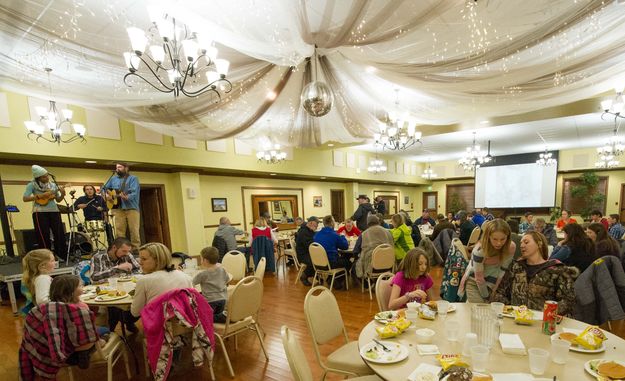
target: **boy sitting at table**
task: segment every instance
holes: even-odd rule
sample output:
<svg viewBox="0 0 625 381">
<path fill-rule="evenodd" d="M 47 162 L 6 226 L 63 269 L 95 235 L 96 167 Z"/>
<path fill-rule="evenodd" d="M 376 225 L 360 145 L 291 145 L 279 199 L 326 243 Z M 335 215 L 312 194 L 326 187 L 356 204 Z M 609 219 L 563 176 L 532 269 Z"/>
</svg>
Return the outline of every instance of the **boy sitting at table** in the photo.
<svg viewBox="0 0 625 381">
<path fill-rule="evenodd" d="M 195 285 L 200 284 L 202 294 L 206 299 L 213 310 L 215 323 L 226 323 L 226 318 L 224 311 L 227 299 L 227 284 L 229 280 L 228 274 L 222 266 L 218 263 L 219 253 L 215 247 L 207 247 L 201 250 L 201 265 L 205 270 L 194 276 L 192 283 Z"/>
</svg>

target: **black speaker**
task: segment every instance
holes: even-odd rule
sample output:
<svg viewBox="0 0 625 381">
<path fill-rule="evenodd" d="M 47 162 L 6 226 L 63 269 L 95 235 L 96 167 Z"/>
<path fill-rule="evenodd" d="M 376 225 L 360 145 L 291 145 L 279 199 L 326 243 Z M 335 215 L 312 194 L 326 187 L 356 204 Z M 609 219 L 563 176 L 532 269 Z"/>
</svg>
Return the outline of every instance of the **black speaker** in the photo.
<svg viewBox="0 0 625 381">
<path fill-rule="evenodd" d="M 35 229 L 24 229 L 20 230 L 15 230 L 16 242 L 19 255 L 23 256 L 30 251 L 39 248 Z"/>
</svg>

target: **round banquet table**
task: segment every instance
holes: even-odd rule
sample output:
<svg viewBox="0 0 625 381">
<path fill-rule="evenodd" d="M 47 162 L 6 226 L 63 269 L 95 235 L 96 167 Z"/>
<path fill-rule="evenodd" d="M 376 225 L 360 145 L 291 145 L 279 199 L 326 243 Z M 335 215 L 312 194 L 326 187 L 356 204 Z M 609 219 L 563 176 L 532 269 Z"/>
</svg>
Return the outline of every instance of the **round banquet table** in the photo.
<svg viewBox="0 0 625 381">
<path fill-rule="evenodd" d="M 470 332 L 471 324 L 471 303 L 455 303 L 456 311 L 449 313 L 445 319 L 438 316 L 434 321 L 420 319 L 398 337 L 383 340 L 395 341 L 408 347 L 409 351 L 408 358 L 397 363 L 391 364 L 378 364 L 367 362 L 370 368 L 379 376 L 386 380 L 407 380 L 409 375 L 422 363 L 440 365 L 435 355 L 420 356 L 416 349 L 417 344 L 415 330 L 419 328 L 430 328 L 436 332 L 431 344 L 436 344 L 442 354 L 462 354 L 465 333 Z M 625 340 L 618 337 L 604 330 L 608 340 L 604 341 L 606 349 L 603 353 L 581 353 L 570 351 L 566 365 L 555 364 L 550 360 L 548 367 L 543 377 L 551 379 L 556 375 L 558 380 L 595 380 L 584 369 L 584 365 L 588 360 L 601 359 L 622 360 L 625 352 Z M 504 355 L 498 342 L 491 349 L 487 372 L 492 373 L 530 373 L 528 355 Z M 515 324 L 514 319 L 505 317 L 501 333 L 515 333 L 520 335 L 526 349 L 536 347 L 550 350 L 550 336 L 542 333 L 541 328 L 542 321 L 535 321 L 533 325 L 529 326 Z M 375 328 L 382 325 L 373 320 L 361 330 L 358 342 L 359 347 L 363 347 L 374 338 L 378 338 Z M 459 341 L 454 343 L 447 341 L 444 329 L 444 320 L 455 319 L 460 326 Z M 567 328 L 583 330 L 588 324 L 569 318 L 565 318 L 557 327 L 556 332 L 561 332 L 563 328 Z M 470 365 L 470 358 L 466 359 Z"/>
</svg>

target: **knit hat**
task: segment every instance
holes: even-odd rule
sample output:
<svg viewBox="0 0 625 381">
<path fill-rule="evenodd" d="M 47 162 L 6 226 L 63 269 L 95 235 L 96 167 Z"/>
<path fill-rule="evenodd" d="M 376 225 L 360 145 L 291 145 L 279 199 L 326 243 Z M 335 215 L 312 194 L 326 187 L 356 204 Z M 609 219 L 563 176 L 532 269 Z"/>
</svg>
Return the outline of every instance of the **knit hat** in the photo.
<svg viewBox="0 0 625 381">
<path fill-rule="evenodd" d="M 33 178 L 35 179 L 42 176 L 46 175 L 48 172 L 46 169 L 38 165 L 32 165 L 31 169 L 32 171 Z"/>
</svg>

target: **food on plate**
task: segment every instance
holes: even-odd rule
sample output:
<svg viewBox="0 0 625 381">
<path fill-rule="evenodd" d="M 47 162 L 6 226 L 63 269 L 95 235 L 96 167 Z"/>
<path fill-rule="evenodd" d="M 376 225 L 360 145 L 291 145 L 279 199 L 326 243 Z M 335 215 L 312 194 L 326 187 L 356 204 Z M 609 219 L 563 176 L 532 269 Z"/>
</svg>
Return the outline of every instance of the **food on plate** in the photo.
<svg viewBox="0 0 625 381">
<path fill-rule="evenodd" d="M 447 370 L 449 368 L 453 366 L 468 367 L 468 364 L 463 360 L 461 355 L 455 354 L 443 354 L 435 356 L 440 363 L 443 370 Z"/>
<path fill-rule="evenodd" d="M 399 313 L 396 311 L 384 311 L 377 313 L 375 316 L 375 320 L 384 321 L 391 321 L 396 319 L 399 318 Z"/>
<path fill-rule="evenodd" d="M 467 368 L 462 366 L 455 365 L 443 370 L 439 374 L 439 379 L 441 380 L 446 377 L 445 381 L 471 381 L 473 377 L 472 371 Z"/>
<path fill-rule="evenodd" d="M 435 301 L 429 301 L 424 304 L 428 306 L 428 307 L 434 311 L 437 311 L 437 302 Z"/>
<path fill-rule="evenodd" d="M 533 317 L 533 313 L 527 306 L 523 305 L 514 311 L 515 317 L 515 323 L 523 325 L 529 325 L 533 324 L 534 320 Z"/>
<path fill-rule="evenodd" d="M 600 363 L 597 367 L 597 373 L 601 376 L 606 377 L 611 380 L 618 380 L 625 379 L 625 366 L 622 365 L 613 361 L 606 361 Z"/>
<path fill-rule="evenodd" d="M 434 320 L 436 315 L 436 312 L 432 310 L 428 307 L 425 306 L 419 310 L 419 317 L 423 319 L 430 320 Z"/>
<path fill-rule="evenodd" d="M 511 305 L 505 305 L 503 311 L 503 313 L 508 314 L 512 314 L 514 311 L 514 307 Z"/>
<path fill-rule="evenodd" d="M 365 352 L 365 357 L 369 358 L 374 360 L 379 358 L 380 357 L 379 353 L 375 349 L 375 347 L 371 347 L 370 349 Z"/>
<path fill-rule="evenodd" d="M 126 291 L 114 290 L 109 290 L 102 296 L 106 296 L 110 298 L 119 297 L 127 295 L 127 293 Z"/>
<path fill-rule="evenodd" d="M 572 344 L 575 344 L 581 346 L 586 349 L 591 350 L 595 350 L 601 347 L 603 343 L 607 338 L 601 329 L 596 326 L 588 326 L 577 336 L 573 339 Z"/>
<path fill-rule="evenodd" d="M 491 375 L 481 374 L 473 374 L 473 377 L 471 381 L 493 381 L 493 377 Z"/>
<path fill-rule="evenodd" d="M 96 294 L 99 295 L 103 295 L 108 294 L 107 290 L 99 287 L 100 286 L 96 287 Z"/>
<path fill-rule="evenodd" d="M 563 332 L 558 335 L 558 337 L 562 340 L 564 340 L 572 343 L 573 341 L 577 336 L 576 334 L 569 332 Z"/>
</svg>

